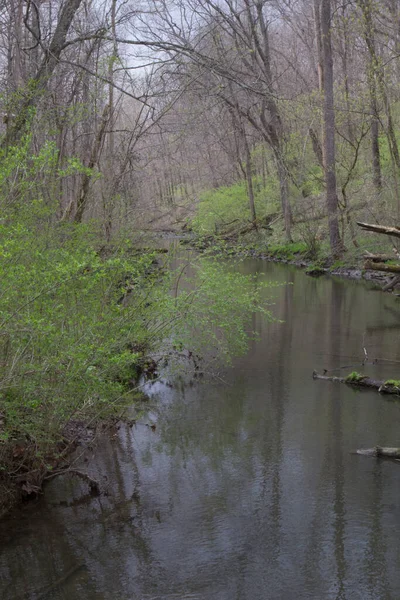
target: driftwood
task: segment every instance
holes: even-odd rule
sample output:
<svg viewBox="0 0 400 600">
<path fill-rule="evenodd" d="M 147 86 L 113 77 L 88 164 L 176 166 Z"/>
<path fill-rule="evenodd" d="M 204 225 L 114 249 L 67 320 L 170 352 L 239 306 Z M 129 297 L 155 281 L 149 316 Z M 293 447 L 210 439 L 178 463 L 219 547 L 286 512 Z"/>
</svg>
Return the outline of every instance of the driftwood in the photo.
<svg viewBox="0 0 400 600">
<path fill-rule="evenodd" d="M 368 456 L 381 457 L 400 458 L 400 448 L 384 447 L 378 446 L 374 446 L 376 447 L 365 449 L 360 449 L 356 450 L 356 454 Z"/>
<path fill-rule="evenodd" d="M 363 256 L 364 260 L 366 260 L 374 262 L 384 262 L 396 259 L 396 258 L 400 258 L 396 252 L 396 255 L 384 254 L 373 254 L 369 252 L 366 252 Z"/>
<path fill-rule="evenodd" d="M 400 275 L 394 277 L 386 284 L 382 287 L 382 291 L 388 291 L 395 288 L 399 283 L 400 285 Z"/>
<path fill-rule="evenodd" d="M 364 255 L 364 268 L 368 270 L 378 271 L 397 274 L 398 272 L 400 275 L 400 264 L 386 264 L 386 262 L 395 258 L 400 259 L 399 251 L 393 247 L 394 256 L 386 254 L 373 254 L 367 251 Z M 358 226 L 367 231 L 371 231 L 380 234 L 389 235 L 400 238 L 400 227 L 390 227 L 359 222 L 356 222 Z M 383 287 L 383 291 L 387 291 L 395 287 L 399 282 L 398 278 L 395 277 Z"/>
<path fill-rule="evenodd" d="M 367 231 L 371 231 L 376 233 L 383 234 L 400 238 L 400 227 L 391 227 L 365 223 L 357 222 L 358 226 Z"/>
<path fill-rule="evenodd" d="M 369 270 L 373 270 L 386 272 L 393 273 L 400 273 L 400 265 L 389 265 L 385 263 L 374 262 L 369 260 L 366 260 L 364 264 L 364 268 Z"/>
<path fill-rule="evenodd" d="M 395 385 L 391 385 L 383 381 L 373 379 L 365 376 L 361 376 L 352 378 L 348 377 L 345 378 L 341 377 L 321 375 L 314 371 L 313 372 L 313 379 L 316 379 L 340 383 L 344 383 L 351 386 L 364 388 L 373 389 L 381 393 L 400 395 L 400 388 Z"/>
</svg>

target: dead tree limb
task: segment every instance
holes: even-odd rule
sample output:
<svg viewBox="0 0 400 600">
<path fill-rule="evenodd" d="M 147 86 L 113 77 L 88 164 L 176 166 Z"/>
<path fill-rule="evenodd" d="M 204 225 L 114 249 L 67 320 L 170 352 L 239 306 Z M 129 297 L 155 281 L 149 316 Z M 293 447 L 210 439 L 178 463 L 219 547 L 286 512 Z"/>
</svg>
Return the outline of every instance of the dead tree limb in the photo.
<svg viewBox="0 0 400 600">
<path fill-rule="evenodd" d="M 364 230 L 396 237 L 400 238 L 400 227 L 391 227 L 372 224 L 357 222 L 357 225 Z"/>
<path fill-rule="evenodd" d="M 400 265 L 392 265 L 384 263 L 374 262 L 370 260 L 366 260 L 364 263 L 364 268 L 368 270 L 383 271 L 383 272 L 396 273 L 400 273 Z"/>
<path fill-rule="evenodd" d="M 381 393 L 400 395 L 400 387 L 392 384 L 387 381 L 375 380 L 365 376 L 347 377 L 345 378 L 341 377 L 321 375 L 314 371 L 313 374 L 313 379 L 316 379 L 333 382 L 342 383 L 355 387 L 373 389 Z"/>
<path fill-rule="evenodd" d="M 363 256 L 364 260 L 372 261 L 373 262 L 387 262 L 385 261 L 395 260 L 396 258 L 400 258 L 389 254 L 373 254 L 369 252 L 366 252 Z"/>
<path fill-rule="evenodd" d="M 382 291 L 388 291 L 396 287 L 396 285 L 400 284 L 400 275 L 394 277 L 386 284 L 382 287 Z"/>
<path fill-rule="evenodd" d="M 360 449 L 356 450 L 356 454 L 368 456 L 381 457 L 400 458 L 400 448 L 375 446 L 375 447 L 367 449 Z"/>
</svg>

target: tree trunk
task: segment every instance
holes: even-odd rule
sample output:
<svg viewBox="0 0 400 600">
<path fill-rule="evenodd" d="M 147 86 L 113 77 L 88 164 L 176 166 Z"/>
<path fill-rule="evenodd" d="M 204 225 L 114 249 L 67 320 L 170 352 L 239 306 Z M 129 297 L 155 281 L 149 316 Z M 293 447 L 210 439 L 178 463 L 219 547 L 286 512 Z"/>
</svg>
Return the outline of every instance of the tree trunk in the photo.
<svg viewBox="0 0 400 600">
<path fill-rule="evenodd" d="M 389 99 L 386 90 L 384 71 L 380 60 L 377 55 L 375 45 L 375 29 L 372 18 L 372 4 L 371 0 L 356 0 L 362 12 L 364 23 L 364 36 L 369 54 L 369 70 L 368 77 L 371 99 L 372 121 L 371 135 L 374 136 L 372 149 L 373 155 L 374 181 L 377 188 L 380 181 L 380 160 L 379 163 L 379 174 L 378 170 L 379 147 L 378 142 L 378 120 L 375 81 L 377 82 L 379 92 L 384 104 L 387 120 L 387 129 L 386 134 L 392 159 L 394 164 L 394 174 L 397 189 L 397 174 L 396 170 L 400 168 L 400 155 L 396 137 Z M 397 202 L 400 202 L 398 191 L 396 188 Z"/>
<path fill-rule="evenodd" d="M 344 250 L 340 236 L 338 220 L 338 201 L 336 183 L 335 154 L 335 123 L 334 102 L 333 79 L 333 63 L 331 41 L 331 9 L 330 0 L 321 0 L 321 10 L 320 12 L 323 56 L 324 86 L 324 146 L 326 195 L 330 243 L 332 256 L 338 257 L 342 254 Z"/>
<path fill-rule="evenodd" d="M 312 127 L 309 128 L 309 133 L 312 144 L 313 151 L 318 162 L 322 169 L 324 168 L 323 152 L 319 141 L 316 133 Z"/>
<path fill-rule="evenodd" d="M 252 163 L 251 154 L 246 131 L 239 108 L 233 109 L 230 105 L 229 109 L 231 116 L 234 130 L 235 146 L 236 158 L 243 176 L 245 178 L 247 190 L 249 206 L 252 222 L 256 226 L 256 214 L 253 182 Z M 239 135 L 244 147 L 245 153 L 245 167 L 241 158 L 239 142 L 235 133 L 239 134 Z M 231 87 L 231 93 L 233 97 L 233 92 Z"/>
<path fill-rule="evenodd" d="M 90 158 L 87 167 L 92 170 L 98 162 L 105 135 L 105 130 L 109 120 L 109 105 L 107 104 L 104 109 L 99 128 L 91 150 Z M 83 215 L 87 205 L 88 196 L 91 178 L 91 174 L 84 173 L 79 191 L 75 215 L 74 215 L 73 219 L 75 223 L 79 223 L 82 221 Z M 65 219 L 70 217 L 73 212 L 73 205 L 71 204 L 68 208 L 63 218 Z"/>
<path fill-rule="evenodd" d="M 251 154 L 246 134 L 245 132 L 244 137 L 246 160 L 246 178 L 250 211 L 252 222 L 256 228 L 256 213 L 255 204 L 253 183 L 252 174 L 252 165 Z"/>
<path fill-rule="evenodd" d="M 18 108 L 17 115 L 12 125 L 9 130 L 5 140 L 0 144 L 4 147 L 7 143 L 12 144 L 17 143 L 28 120 L 32 109 L 35 109 L 42 95 L 47 88 L 50 79 L 59 61 L 61 53 L 64 47 L 67 35 L 74 17 L 81 4 L 82 0 L 66 0 L 61 12 L 56 28 L 49 47 L 46 51 L 41 64 L 31 81 L 30 92 L 22 102 Z"/>
<path fill-rule="evenodd" d="M 255 46 L 262 63 L 267 86 L 265 98 L 261 112 L 261 121 L 273 150 L 276 159 L 278 176 L 280 185 L 280 194 L 285 227 L 286 240 L 292 241 L 291 234 L 292 215 L 289 196 L 288 177 L 287 168 L 284 157 L 282 121 L 275 98 L 275 92 L 273 82 L 268 25 L 264 17 L 262 1 L 256 4 L 256 22 L 251 15 L 251 11 L 248 8 L 248 14 L 251 21 Z M 261 34 L 261 39 L 255 32 L 257 26 L 258 21 Z M 270 118 L 266 119 L 265 108 L 267 108 Z M 246 4 L 248 7 L 248 0 L 246 0 Z"/>
<path fill-rule="evenodd" d="M 284 224 L 286 237 L 287 241 L 292 242 L 291 234 L 291 230 L 292 218 L 291 208 L 289 199 L 288 176 L 286 166 L 283 157 L 282 153 L 279 148 L 275 153 L 277 165 L 277 169 L 280 187 L 280 192 L 282 208 L 284 219 Z"/>
<path fill-rule="evenodd" d="M 324 89 L 324 70 L 323 51 L 323 47 L 321 31 L 321 19 L 320 0 L 314 0 L 314 17 L 315 35 L 317 55 L 318 73 L 318 84 L 320 92 L 322 93 Z"/>
</svg>

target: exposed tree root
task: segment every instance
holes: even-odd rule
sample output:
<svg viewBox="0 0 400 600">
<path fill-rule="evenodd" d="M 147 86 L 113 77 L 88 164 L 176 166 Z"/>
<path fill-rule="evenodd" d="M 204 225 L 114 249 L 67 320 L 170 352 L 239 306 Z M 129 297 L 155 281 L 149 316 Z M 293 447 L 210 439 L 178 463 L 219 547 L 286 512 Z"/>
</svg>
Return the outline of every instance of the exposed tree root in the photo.
<svg viewBox="0 0 400 600">
<path fill-rule="evenodd" d="M 88 474 L 76 469 L 66 468 L 53 473 L 51 473 L 44 478 L 44 480 L 49 480 L 61 475 L 69 475 L 67 474 L 73 475 L 87 482 L 89 486 L 91 496 L 92 495 L 100 495 L 100 485 L 98 481 L 90 477 Z"/>
</svg>

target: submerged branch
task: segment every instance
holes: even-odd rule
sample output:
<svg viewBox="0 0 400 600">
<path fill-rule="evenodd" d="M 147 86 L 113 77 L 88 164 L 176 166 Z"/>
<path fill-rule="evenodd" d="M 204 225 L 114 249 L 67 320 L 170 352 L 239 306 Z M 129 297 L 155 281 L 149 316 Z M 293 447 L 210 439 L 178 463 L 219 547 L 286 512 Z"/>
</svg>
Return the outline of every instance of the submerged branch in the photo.
<svg viewBox="0 0 400 600">
<path fill-rule="evenodd" d="M 400 448 L 388 447 L 382 447 L 377 445 L 375 447 L 367 449 L 360 449 L 356 450 L 356 454 L 368 456 L 381 457 L 400 458 Z"/>
<path fill-rule="evenodd" d="M 346 377 L 341 377 L 321 375 L 314 371 L 313 372 L 313 379 L 316 379 L 340 383 L 344 383 L 351 386 L 373 389 L 381 393 L 400 395 L 400 387 L 397 381 L 393 380 L 383 381 L 370 378 L 369 377 L 356 374 L 352 374 Z"/>
<path fill-rule="evenodd" d="M 76 469 L 66 468 L 50 474 L 45 477 L 45 481 L 62 475 L 74 475 L 88 483 L 90 490 L 91 495 L 100 495 L 100 486 L 98 481 L 90 477 L 88 474 Z"/>
</svg>

